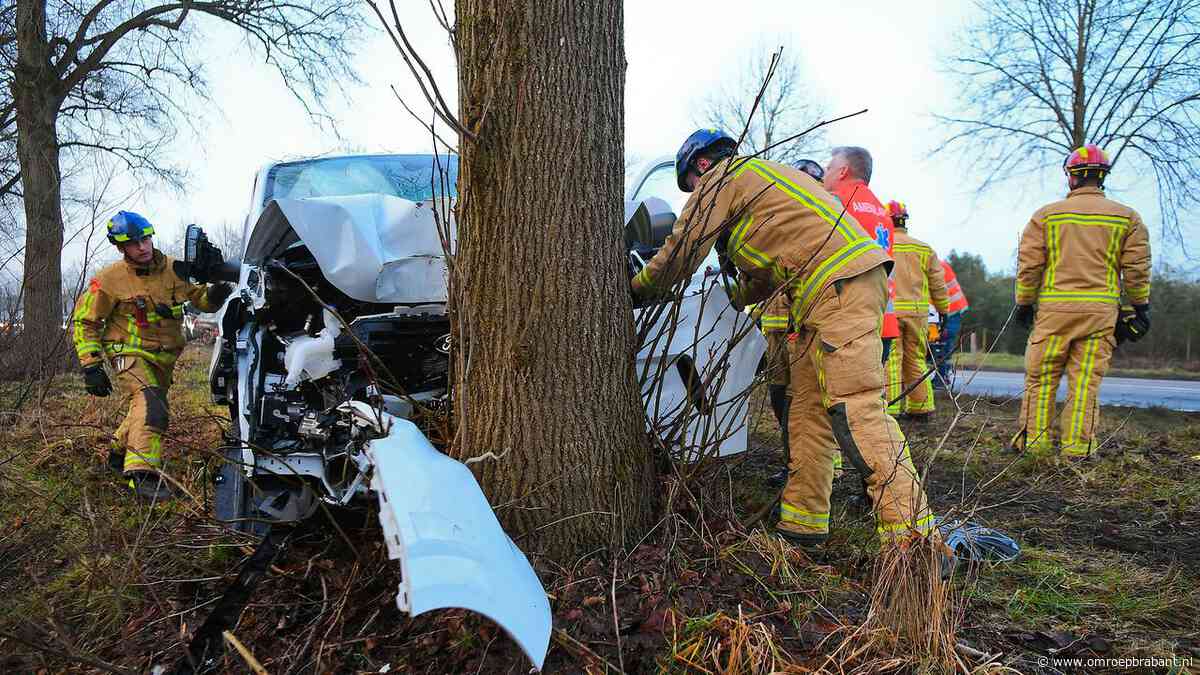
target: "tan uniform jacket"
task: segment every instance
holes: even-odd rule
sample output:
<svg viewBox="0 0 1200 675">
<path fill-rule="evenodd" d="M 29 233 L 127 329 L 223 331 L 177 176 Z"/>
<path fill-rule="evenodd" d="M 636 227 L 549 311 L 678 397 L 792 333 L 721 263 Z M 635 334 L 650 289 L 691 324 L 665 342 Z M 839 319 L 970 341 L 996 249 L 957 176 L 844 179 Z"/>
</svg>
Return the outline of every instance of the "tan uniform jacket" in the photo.
<svg viewBox="0 0 1200 675">
<path fill-rule="evenodd" d="M 200 311 L 209 312 L 218 308 L 207 300 L 207 286 L 196 285 L 181 277 L 174 269 L 174 260 L 155 249 L 153 261 L 145 267 L 135 266 L 123 260 L 105 267 L 90 282 L 88 287 L 78 300 L 73 315 L 73 342 L 82 365 L 87 366 L 101 361 L 101 350 L 112 356 L 125 354 L 155 359 L 159 355 L 178 355 L 184 343 L 182 332 L 183 303 L 190 302 Z"/>
<path fill-rule="evenodd" d="M 1138 213 L 1131 208 L 1106 198 L 1102 189 L 1088 186 L 1072 190 L 1065 199 L 1045 206 L 1034 213 L 1022 235 L 1019 248 L 1015 295 L 1016 304 L 1037 304 L 1043 309 L 1068 312 L 1102 314 L 1115 317 L 1123 291 L 1131 304 L 1149 303 L 1151 254 L 1147 230 Z"/>
<path fill-rule="evenodd" d="M 663 246 L 632 282 L 635 293 L 648 289 L 663 292 L 695 271 L 723 231 L 728 232 L 727 252 L 741 274 L 738 300 L 746 304 L 769 297 L 782 284 L 786 289 L 795 326 L 801 325 L 812 304 L 833 281 L 850 278 L 881 265 L 892 266 L 886 254 L 842 208 L 838 201 L 810 176 L 791 167 L 771 161 L 738 157 L 724 160 L 704 174 Z"/>
<path fill-rule="evenodd" d="M 896 227 L 895 234 L 894 255 L 896 264 L 894 275 L 896 294 L 895 307 L 898 316 L 927 316 L 931 304 L 942 314 L 949 313 L 949 299 L 943 270 L 937 255 L 929 245 L 908 235 L 906 228 Z"/>
</svg>

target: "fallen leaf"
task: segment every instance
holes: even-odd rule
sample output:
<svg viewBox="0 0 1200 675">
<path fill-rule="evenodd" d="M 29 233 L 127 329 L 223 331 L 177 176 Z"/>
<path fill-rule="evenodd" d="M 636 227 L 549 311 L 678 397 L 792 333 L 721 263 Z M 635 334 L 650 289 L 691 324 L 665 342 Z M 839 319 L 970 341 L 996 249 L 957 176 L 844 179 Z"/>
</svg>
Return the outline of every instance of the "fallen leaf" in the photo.
<svg viewBox="0 0 1200 675">
<path fill-rule="evenodd" d="M 588 596 L 583 601 L 583 605 L 586 607 L 592 607 L 598 605 L 603 604 L 605 600 L 603 596 Z"/>
</svg>

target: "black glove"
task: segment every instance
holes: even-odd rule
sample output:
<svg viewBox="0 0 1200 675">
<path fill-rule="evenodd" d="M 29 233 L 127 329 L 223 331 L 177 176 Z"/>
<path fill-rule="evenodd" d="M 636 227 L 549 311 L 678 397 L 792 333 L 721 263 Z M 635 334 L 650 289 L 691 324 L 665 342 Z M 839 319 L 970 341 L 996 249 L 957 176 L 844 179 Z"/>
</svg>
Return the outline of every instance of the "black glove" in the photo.
<svg viewBox="0 0 1200 675">
<path fill-rule="evenodd" d="M 1140 333 L 1140 337 L 1144 337 L 1149 331 L 1151 326 L 1150 315 L 1150 303 L 1134 306 L 1135 316 L 1135 327 Z"/>
<path fill-rule="evenodd" d="M 226 283 L 213 284 L 208 287 L 207 294 L 207 299 L 210 304 L 218 307 L 223 304 L 228 297 L 232 294 L 233 290 L 232 284 Z"/>
<path fill-rule="evenodd" d="M 109 378 L 102 364 L 94 364 L 83 369 L 83 375 L 85 384 L 85 388 L 88 394 L 98 397 L 106 397 L 112 392 L 112 386 Z"/>
<path fill-rule="evenodd" d="M 1149 304 L 1135 306 L 1131 309 L 1124 307 L 1120 311 L 1114 333 L 1118 345 L 1127 342 L 1136 342 L 1143 338 L 1150 330 L 1150 308 Z"/>
<path fill-rule="evenodd" d="M 1036 311 L 1034 305 L 1017 305 L 1014 312 L 1014 317 L 1018 323 L 1027 329 L 1031 327 L 1034 321 Z"/>
</svg>

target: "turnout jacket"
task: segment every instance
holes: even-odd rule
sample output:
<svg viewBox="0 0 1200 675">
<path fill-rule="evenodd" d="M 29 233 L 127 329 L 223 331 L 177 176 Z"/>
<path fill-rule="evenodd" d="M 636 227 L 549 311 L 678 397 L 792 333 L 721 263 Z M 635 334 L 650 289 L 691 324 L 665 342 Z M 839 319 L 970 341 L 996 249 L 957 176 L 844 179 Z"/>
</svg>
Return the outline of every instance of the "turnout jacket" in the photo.
<svg viewBox="0 0 1200 675">
<path fill-rule="evenodd" d="M 1020 241 L 1015 293 L 1016 304 L 1027 305 L 1036 302 L 1043 309 L 1068 312 L 1116 315 L 1123 291 L 1130 303 L 1137 305 L 1149 303 L 1151 254 L 1147 229 L 1139 215 L 1134 209 L 1107 198 L 1100 187 L 1087 186 L 1070 191 L 1066 199 L 1049 204 L 1036 211 L 1025 228 Z"/>
<path fill-rule="evenodd" d="M 929 245 L 908 235 L 907 228 L 896 227 L 895 232 L 895 243 L 893 248 L 896 266 L 894 276 L 896 295 L 895 305 L 897 314 L 901 316 L 927 316 L 931 304 L 940 313 L 949 315 L 949 301 L 944 272 L 937 255 Z"/>
<path fill-rule="evenodd" d="M 138 266 L 122 260 L 105 267 L 91 280 L 87 288 L 77 301 L 72 320 L 72 338 L 81 364 L 86 367 L 102 360 L 102 352 L 111 356 L 124 355 L 139 356 L 156 362 L 165 359 L 173 360 L 182 350 L 184 343 L 182 332 L 183 305 L 186 301 L 205 313 L 218 309 L 207 297 L 208 286 L 193 284 L 175 269 L 177 262 L 155 249 L 153 260 L 147 266 Z"/>
<path fill-rule="evenodd" d="M 881 265 L 892 266 L 888 256 L 848 213 L 843 214 L 838 200 L 807 174 L 783 164 L 766 160 L 738 157 L 721 161 L 703 175 L 662 247 L 631 282 L 635 293 L 662 292 L 693 273 L 720 238 L 728 258 L 739 269 L 738 300 L 746 304 L 765 299 L 782 286 L 790 304 L 793 324 L 800 327 L 820 292 L 837 280 L 850 278 Z"/>
<path fill-rule="evenodd" d="M 969 307 L 969 303 L 963 291 L 954 271 L 948 262 L 941 260 L 941 266 L 944 272 L 944 278 L 949 299 L 949 310 L 946 315 L 955 315 L 966 311 Z"/>
</svg>

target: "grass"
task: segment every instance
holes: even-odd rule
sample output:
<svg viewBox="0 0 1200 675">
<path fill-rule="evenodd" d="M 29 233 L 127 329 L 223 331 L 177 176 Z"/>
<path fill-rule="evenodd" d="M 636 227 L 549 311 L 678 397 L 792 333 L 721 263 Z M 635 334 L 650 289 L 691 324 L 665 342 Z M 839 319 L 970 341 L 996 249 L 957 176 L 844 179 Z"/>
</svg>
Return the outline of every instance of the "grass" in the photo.
<svg viewBox="0 0 1200 675">
<path fill-rule="evenodd" d="M 1111 657 L 1200 655 L 1200 481 L 1200 414 L 1104 408 L 1099 434 L 1108 440 L 1098 460 L 1082 466 L 1015 458 L 999 451 L 1016 420 L 1016 404 L 959 398 L 962 416 L 951 429 L 955 404 L 941 397 L 933 424 L 905 430 L 938 513 L 961 515 L 1008 533 L 1022 545 L 1022 556 L 1012 563 L 981 566 L 956 577 L 949 602 L 959 611 L 957 641 L 983 653 L 1002 653 L 1001 665 L 1022 672 L 1036 671 L 1044 634 L 1103 639 Z M 534 562 L 552 601 L 556 634 L 545 666 L 548 673 L 656 672 L 693 673 L 953 671 L 945 644 L 938 664 L 865 649 L 873 640 L 888 641 L 869 617 L 871 595 L 882 587 L 875 580 L 877 542 L 872 517 L 850 502 L 860 483 L 853 469 L 835 481 L 830 542 L 809 554 L 774 537 L 769 520 L 748 531 L 737 524 L 776 496 L 764 480 L 781 465 L 776 426 L 760 395 L 755 397 L 751 452 L 714 465 L 685 491 L 672 476 L 662 482 L 672 508 L 644 544 L 615 559 L 600 551 L 562 569 Z M 208 403 L 202 355 L 187 352 L 172 390 L 172 431 L 167 460 L 177 476 L 200 500 L 150 508 L 134 503 L 102 464 L 108 435 L 120 420 L 121 400 L 87 398 L 75 378 L 65 378 L 39 393 L 43 402 L 0 425 L 0 630 L 0 672 L 80 672 L 85 658 L 131 673 L 174 660 L 246 555 L 245 541 L 210 522 L 204 501 L 211 449 L 219 443 L 223 410 Z M 301 533 L 265 579 L 234 632 L 269 672 L 442 672 L 528 672 L 528 663 L 507 637 L 486 619 L 456 609 L 409 618 L 394 608 L 398 566 L 387 559 L 377 527 L 347 529 L 357 554 L 325 526 Z M 246 670 L 238 655 L 230 654 L 222 667 L 231 672 Z"/>
<path fill-rule="evenodd" d="M 990 354 L 983 352 L 968 353 L 960 352 L 954 355 L 956 366 L 961 369 L 977 369 L 988 371 L 1015 372 L 1024 372 L 1024 355 L 995 352 Z M 1200 372 L 1175 367 L 1153 368 L 1117 368 L 1109 368 L 1108 376 L 1147 379 L 1166 379 L 1200 381 Z"/>
</svg>

